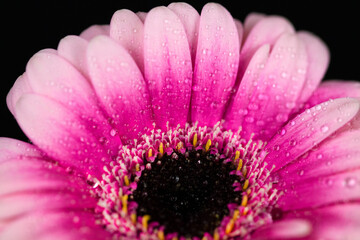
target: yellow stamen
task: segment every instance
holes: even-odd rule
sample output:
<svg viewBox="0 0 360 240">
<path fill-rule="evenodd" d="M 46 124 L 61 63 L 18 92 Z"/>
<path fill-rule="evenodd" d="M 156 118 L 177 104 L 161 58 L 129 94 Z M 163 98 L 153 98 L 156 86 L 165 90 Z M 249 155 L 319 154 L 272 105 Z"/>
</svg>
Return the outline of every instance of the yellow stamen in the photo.
<svg viewBox="0 0 360 240">
<path fill-rule="evenodd" d="M 125 195 L 121 197 L 122 205 L 122 211 L 126 214 L 128 210 L 128 195 Z"/>
<path fill-rule="evenodd" d="M 173 240 L 178 240 L 178 236 L 177 238 L 176 236 L 171 239 Z"/>
<path fill-rule="evenodd" d="M 237 171 L 240 171 L 242 168 L 243 164 L 243 160 L 241 159 L 239 159 L 238 168 L 237 166 Z"/>
<path fill-rule="evenodd" d="M 203 240 L 207 240 L 209 239 L 205 236 L 201 239 Z"/>
<path fill-rule="evenodd" d="M 149 158 L 153 156 L 152 149 L 150 148 L 148 152 L 148 158 Z"/>
<path fill-rule="evenodd" d="M 245 166 L 244 166 L 242 170 L 242 173 L 245 178 L 247 174 L 247 170 Z"/>
<path fill-rule="evenodd" d="M 248 212 L 249 208 L 247 207 L 245 207 L 243 211 L 242 215 L 246 215 Z"/>
<path fill-rule="evenodd" d="M 246 195 L 244 195 L 242 199 L 241 206 L 242 206 L 246 207 L 247 205 L 248 200 L 248 196 Z"/>
<path fill-rule="evenodd" d="M 163 143 L 160 143 L 159 148 L 160 157 L 162 157 L 164 154 L 164 148 Z"/>
<path fill-rule="evenodd" d="M 246 193 L 248 194 L 246 195 L 250 195 L 251 191 L 251 189 L 247 189 Z"/>
<path fill-rule="evenodd" d="M 140 171 L 140 165 L 138 164 L 136 164 L 135 169 L 136 171 Z"/>
<path fill-rule="evenodd" d="M 161 240 L 165 240 L 165 236 L 163 231 L 159 230 L 161 231 L 158 231 L 158 235 L 157 233 L 158 236 L 158 239 Z"/>
<path fill-rule="evenodd" d="M 197 139 L 198 141 L 197 136 L 198 138 L 197 134 L 198 133 L 195 133 L 193 139 L 193 146 L 196 147 L 197 143 Z"/>
<path fill-rule="evenodd" d="M 144 215 L 142 218 L 142 225 L 145 230 L 149 229 L 148 228 L 148 222 L 150 219 L 150 215 Z"/>
<path fill-rule="evenodd" d="M 181 142 L 179 142 L 176 147 L 177 151 L 178 150 L 182 149 L 183 145 L 183 143 Z"/>
<path fill-rule="evenodd" d="M 132 213 L 130 216 L 131 221 L 134 225 L 135 223 L 136 225 L 137 217 L 136 213 Z"/>
<path fill-rule="evenodd" d="M 246 179 L 243 186 L 243 190 L 246 190 L 248 188 L 249 184 L 249 181 L 250 180 Z"/>
<path fill-rule="evenodd" d="M 231 219 L 226 226 L 225 233 L 226 235 L 227 233 L 227 235 L 231 233 L 234 227 L 235 223 L 234 219 Z"/>
<path fill-rule="evenodd" d="M 213 240 L 220 240 L 220 236 L 217 230 L 214 231 Z"/>
<path fill-rule="evenodd" d="M 233 216 L 234 221 L 235 220 L 239 217 L 240 211 L 239 210 L 235 210 Z"/>
<path fill-rule="evenodd" d="M 207 144 L 206 142 L 205 150 L 206 152 L 209 151 L 211 144 L 212 144 L 211 139 L 208 139 Z"/>
<path fill-rule="evenodd" d="M 129 179 L 127 175 L 125 175 L 124 178 L 124 182 L 127 187 L 128 185 L 129 187 L 130 183 Z"/>
<path fill-rule="evenodd" d="M 237 160 L 240 156 L 240 151 L 236 151 L 234 160 Z"/>
</svg>

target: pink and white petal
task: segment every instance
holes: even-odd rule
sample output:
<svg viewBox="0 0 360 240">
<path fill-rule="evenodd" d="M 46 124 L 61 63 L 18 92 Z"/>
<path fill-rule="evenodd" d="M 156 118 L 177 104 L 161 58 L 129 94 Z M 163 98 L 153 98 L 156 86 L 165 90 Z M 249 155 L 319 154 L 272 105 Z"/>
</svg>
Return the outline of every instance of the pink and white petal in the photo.
<svg viewBox="0 0 360 240">
<path fill-rule="evenodd" d="M 299 103 L 305 103 L 319 85 L 328 67 L 330 59 L 330 55 L 329 50 L 324 42 L 319 38 L 311 33 L 302 31 L 296 34 L 305 44 L 307 53 L 308 63 L 306 73 L 306 80 L 298 100 Z M 304 69 L 298 69 L 298 71 L 304 71 Z"/>
<path fill-rule="evenodd" d="M 26 93 L 30 93 L 33 91 L 32 90 L 28 82 L 28 78 L 25 72 L 24 74 L 18 77 L 13 86 L 9 92 L 6 98 L 6 100 L 8 108 L 13 115 L 13 116 L 17 117 L 15 115 L 15 107 L 16 103 L 21 96 Z"/>
<path fill-rule="evenodd" d="M 234 19 L 235 24 L 237 29 L 239 40 L 239 45 L 241 46 L 243 42 L 244 34 L 244 29 L 243 25 L 241 21 L 237 19 Z M 239 49 L 240 51 L 241 53 L 241 48 Z"/>
<path fill-rule="evenodd" d="M 78 36 L 67 36 L 60 41 L 58 47 L 58 54 L 67 60 L 82 74 L 88 79 L 89 79 L 87 67 L 86 62 L 86 50 L 88 43 L 87 41 L 82 38 Z"/>
<path fill-rule="evenodd" d="M 26 72 L 29 80 L 29 84 L 35 93 L 45 96 L 64 105 L 70 111 L 83 121 L 87 123 L 87 125 L 92 127 L 91 132 L 100 140 L 108 139 L 112 140 L 106 140 L 107 146 L 111 153 L 116 153 L 121 143 L 119 136 L 111 136 L 112 127 L 107 116 L 99 105 L 98 100 L 90 83 L 78 70 L 63 58 L 53 53 L 45 52 L 39 52 L 31 58 L 27 65 Z M 45 117 L 45 111 L 42 115 Z"/>
<path fill-rule="evenodd" d="M 0 164 L 3 162 L 11 160 L 9 159 L 18 158 L 40 158 L 42 157 L 42 153 L 40 152 L 38 148 L 28 143 L 24 142 L 14 139 L 4 137 L 0 137 L 0 153 L 1 151 L 0 160 Z"/>
<path fill-rule="evenodd" d="M 192 122 L 198 122 L 200 126 L 212 126 L 221 120 L 225 111 L 225 107 L 229 99 L 234 86 L 237 74 L 239 61 L 239 53 L 240 49 L 239 36 L 234 20 L 228 11 L 220 5 L 215 3 L 208 3 L 202 9 L 199 26 L 199 34 L 195 64 L 192 94 L 191 101 L 191 118 Z"/>
<path fill-rule="evenodd" d="M 344 131 L 343 127 L 322 142 L 316 147 L 293 162 L 283 168 L 276 173 L 277 176 L 283 179 L 287 179 L 288 181 L 295 180 L 299 180 L 311 177 L 321 176 L 334 174 L 340 172 L 352 170 L 360 167 L 360 151 L 359 147 L 360 137 L 360 128 Z"/>
<path fill-rule="evenodd" d="M 184 126 L 188 119 L 189 106 L 190 102 L 192 78 L 192 68 L 190 51 L 185 30 L 180 20 L 175 13 L 165 7 L 158 7 L 151 10 L 148 14 L 146 18 L 144 29 L 145 41 L 144 39 L 145 78 L 147 82 L 152 103 L 154 118 L 157 127 L 165 129 L 168 121 L 170 128 L 179 125 Z"/>
<path fill-rule="evenodd" d="M 111 116 L 117 131 L 112 133 L 119 135 L 123 143 L 136 139 L 147 132 L 152 126 L 152 115 L 149 94 L 141 72 L 129 53 L 124 48 L 109 37 L 100 36 L 90 41 L 87 52 L 88 64 L 92 83 L 98 96 L 109 116 Z"/>
<path fill-rule="evenodd" d="M 32 189 L 31 192 L 21 192 L 13 194 L 1 196 L 0 199 L 0 222 L 8 221 L 13 219 L 18 218 L 33 212 L 42 211 L 48 211 L 70 209 L 83 209 L 85 208 L 90 209 L 94 208 L 97 204 L 97 200 L 91 197 L 84 193 L 77 192 L 75 193 L 70 190 L 70 185 L 69 190 L 49 189 L 42 189 L 36 190 Z M 12 184 L 9 181 L 8 184 Z M 46 181 L 46 178 L 43 179 Z"/>
<path fill-rule="evenodd" d="M 145 22 L 146 17 L 148 13 L 146 12 L 142 12 L 140 11 L 136 13 L 136 14 L 143 23 Z"/>
<path fill-rule="evenodd" d="M 57 239 L 68 240 L 106 240 L 111 239 L 110 233 L 105 230 L 95 223 L 95 218 L 93 214 L 88 212 L 67 210 L 68 211 L 50 211 L 36 212 L 11 222 L 5 226 L 2 232 L 0 232 L 0 239 L 13 240 L 26 240 L 30 239 L 45 240 Z"/>
<path fill-rule="evenodd" d="M 360 106 L 360 100 L 349 98 L 340 98 L 317 105 L 312 108 L 308 109 L 293 119 L 274 136 L 267 145 L 264 150 L 264 154 L 268 153 L 265 159 L 269 167 L 274 166 L 274 171 L 280 169 L 291 161 L 301 156 L 325 139 L 352 119 L 358 114 Z"/>
<path fill-rule="evenodd" d="M 266 225 L 258 229 L 251 235 L 251 239 L 258 240 L 265 240 L 272 239 L 276 240 L 281 239 L 296 239 L 303 238 L 311 234 L 312 230 L 311 223 L 305 220 L 301 219 L 286 219 L 284 220 L 277 221 L 271 224 Z"/>
<path fill-rule="evenodd" d="M 187 37 L 191 54 L 191 58 L 194 66 L 195 60 L 197 47 L 198 35 L 199 22 L 200 18 L 199 14 L 196 9 L 195 9 L 190 5 L 184 2 L 175 2 L 177 3 L 172 3 L 167 7 L 171 10 L 176 14 L 181 21 L 185 30 Z"/>
<path fill-rule="evenodd" d="M 18 122 L 24 132 L 38 147 L 44 151 L 51 157 L 55 159 L 65 166 L 70 166 L 76 168 L 85 174 L 93 174 L 98 177 L 101 176 L 102 168 L 109 160 L 106 145 L 109 140 L 104 138 L 100 139 L 92 134 L 93 126 L 82 119 L 72 111 L 66 108 L 62 105 L 46 97 L 34 94 L 24 94 L 17 103 L 15 110 Z"/>
<path fill-rule="evenodd" d="M 360 83 L 357 81 L 346 81 L 336 80 L 332 80 L 330 81 L 326 81 L 321 83 L 319 87 L 314 91 L 312 95 L 308 100 L 306 106 L 311 107 L 318 104 L 328 100 L 338 98 L 345 97 L 360 98 Z"/>
<path fill-rule="evenodd" d="M 109 36 L 110 30 L 110 26 L 108 25 L 93 25 L 81 32 L 81 33 L 79 36 L 84 39 L 88 41 L 89 41 L 95 37 L 99 35 L 105 35 Z"/>
<path fill-rule="evenodd" d="M 70 175 L 68 170 L 62 168 L 44 158 L 41 152 L 34 146 L 14 139 L 0 138 L 0 149 L 2 153 L 0 157 L 0 222 L 5 223 L 32 212 L 44 210 L 65 209 L 90 209 L 96 206 L 97 201 L 88 194 L 88 186 L 84 179 Z"/>
<path fill-rule="evenodd" d="M 342 203 L 350 201 L 360 201 L 360 169 L 358 169 L 325 176 L 315 176 L 311 178 L 299 178 L 293 181 L 285 180 L 280 180 L 277 186 L 277 188 L 283 191 L 284 193 L 279 199 L 277 203 L 281 209 L 285 211 L 323 206 L 338 203 Z"/>
<path fill-rule="evenodd" d="M 282 17 L 276 16 L 271 16 L 267 17 L 254 15 L 254 18 L 251 14 L 249 17 L 256 19 L 247 21 L 253 21 L 253 23 L 247 23 L 252 27 L 248 34 L 245 33 L 246 37 L 243 44 L 241 52 L 241 59 L 239 67 L 239 76 L 242 77 L 249 62 L 253 55 L 257 50 L 260 47 L 265 44 L 270 44 L 271 48 L 279 37 L 285 33 L 295 33 L 295 29 L 288 20 Z M 245 27 L 245 32 L 247 32 L 249 27 Z"/>
<path fill-rule="evenodd" d="M 266 15 L 261 13 L 249 13 L 251 14 L 247 15 L 244 21 L 244 38 L 246 39 L 248 35 L 251 31 L 254 26 L 260 21 L 265 18 L 266 18 Z"/>
<path fill-rule="evenodd" d="M 314 209 L 301 211 L 297 211 L 290 213 L 285 217 L 290 218 L 300 218 L 308 220 L 312 226 L 312 231 L 308 238 L 311 239 L 347 239 L 351 240 L 360 239 L 360 232 L 359 228 L 360 224 L 360 205 L 357 203 L 344 203 L 346 204 L 341 204 Z"/>
<path fill-rule="evenodd" d="M 118 42 L 127 50 L 134 60 L 142 73 L 144 70 L 144 27 L 143 23 L 137 15 L 131 11 L 126 9 L 122 9 L 115 12 L 111 20 L 110 27 L 110 37 L 114 39 Z"/>
<path fill-rule="evenodd" d="M 235 95 L 230 104 L 224 117 L 225 121 L 224 125 L 226 129 L 231 129 L 237 131 L 239 127 L 243 124 L 244 119 L 248 112 L 248 108 L 255 110 L 259 108 L 254 105 L 249 105 L 251 98 L 251 92 L 254 92 L 254 88 L 258 85 L 259 78 L 261 74 L 264 69 L 264 67 L 268 60 L 270 48 L 269 44 L 265 44 L 256 51 L 252 57 L 247 67 L 246 72 L 243 77 Z M 267 100 L 267 94 L 257 96 L 261 99 Z"/>
<path fill-rule="evenodd" d="M 46 189 L 55 189 L 60 192 L 65 190 L 69 188 L 69 180 L 67 176 L 62 172 L 58 172 L 54 171 L 50 174 L 49 169 L 54 168 L 58 171 L 59 167 L 54 167 L 54 164 L 45 161 L 38 158 L 25 158 L 20 160 L 16 158 L 11 158 L 11 161 L 6 161 L 0 164 L 0 178 L 1 182 L 0 187 L 0 196 L 15 194 L 19 192 L 35 191 L 40 191 Z"/>
<path fill-rule="evenodd" d="M 260 139 L 267 142 L 288 119 L 292 111 L 297 104 L 297 100 L 300 95 L 305 79 L 305 74 L 297 70 L 300 69 L 306 69 L 307 65 L 307 59 L 306 50 L 304 44 L 299 40 L 295 34 L 289 33 L 284 33 L 276 42 L 265 65 L 263 70 L 257 80 L 257 85 L 250 94 L 250 99 L 246 114 L 243 118 L 243 136 L 249 139 L 253 133 L 255 139 Z M 248 81 L 243 84 L 249 84 Z M 241 85 L 239 89 L 243 87 Z"/>
</svg>

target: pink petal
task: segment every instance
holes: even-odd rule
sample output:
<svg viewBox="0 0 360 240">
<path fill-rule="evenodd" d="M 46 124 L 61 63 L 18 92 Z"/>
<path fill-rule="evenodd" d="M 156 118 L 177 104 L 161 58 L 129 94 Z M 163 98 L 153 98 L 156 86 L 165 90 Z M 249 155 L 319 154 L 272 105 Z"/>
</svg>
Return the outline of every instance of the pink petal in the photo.
<svg viewBox="0 0 360 240">
<path fill-rule="evenodd" d="M 330 58 L 330 54 L 328 49 L 325 43 L 321 39 L 314 35 L 310 33 L 306 32 L 300 32 L 296 35 L 304 42 L 306 46 L 308 61 L 308 66 L 306 72 L 306 80 L 298 100 L 300 103 L 304 103 L 312 94 L 318 86 L 324 75 L 329 64 Z"/>
<path fill-rule="evenodd" d="M 132 57 L 141 71 L 143 72 L 144 68 L 144 27 L 143 23 L 137 15 L 129 10 L 123 9 L 115 12 L 111 20 L 110 27 L 110 37 L 114 39 L 120 43 L 129 53 Z"/>
<path fill-rule="evenodd" d="M 136 14 L 143 23 L 145 22 L 146 17 L 148 13 L 146 12 L 137 12 Z"/>
<path fill-rule="evenodd" d="M 77 36 L 67 36 L 60 41 L 58 48 L 58 54 L 63 57 L 67 60 L 81 73 L 86 77 L 89 78 L 88 73 L 86 62 L 86 50 L 88 43 L 86 40 Z"/>
<path fill-rule="evenodd" d="M 320 84 L 320 86 L 315 90 L 313 94 L 310 98 L 307 103 L 307 106 L 311 107 L 318 104 L 328 100 L 337 98 L 346 97 L 360 98 L 360 83 L 356 81 L 347 81 L 334 80 L 330 81 L 326 81 Z"/>
<path fill-rule="evenodd" d="M 239 43 L 240 47 L 243 42 L 244 34 L 243 24 L 241 23 L 242 22 L 236 19 L 234 19 L 235 24 L 237 29 L 239 39 Z"/>
<path fill-rule="evenodd" d="M 359 147 L 360 135 L 360 128 L 352 128 L 346 131 L 343 127 L 322 142 L 318 146 L 288 165 L 281 169 L 277 174 L 288 181 L 293 180 L 300 180 L 305 178 L 328 175 L 351 170 L 360 167 L 360 151 Z"/>
<path fill-rule="evenodd" d="M 51 189 L 59 191 L 64 191 L 69 188 L 69 180 L 67 176 L 63 172 L 57 173 L 59 172 L 54 171 L 50 174 L 49 169 L 53 167 L 58 171 L 59 167 L 55 168 L 53 163 L 50 163 L 38 158 L 31 157 L 26 157 L 22 159 L 12 157 L 9 161 L 5 161 L 1 163 L 0 168 L 0 178 L 1 182 L 0 187 L 0 195 L 1 199 L 4 196 L 18 193 L 32 191 L 38 191 Z"/>
<path fill-rule="evenodd" d="M 34 157 L 37 158 L 41 157 L 41 153 L 37 148 L 30 144 L 14 139 L 2 137 L 0 137 L 0 153 L 1 151 L 0 160 L 0 164 L 3 162 L 11 160 L 9 159 L 18 158 L 30 158 Z"/>
<path fill-rule="evenodd" d="M 16 220 L 5 226 L 2 232 L 0 232 L 0 239 L 15 240 L 27 240 L 31 239 L 42 240 L 51 240 L 55 239 L 68 240 L 77 240 L 81 239 L 92 240 L 111 240 L 110 233 L 102 229 L 100 225 L 95 224 L 95 218 L 92 213 L 90 213 L 83 211 L 72 211 L 69 209 L 65 211 L 46 211 L 33 213 Z"/>
<path fill-rule="evenodd" d="M 295 239 L 302 238 L 307 236 L 311 233 L 312 229 L 311 225 L 308 221 L 300 219 L 285 219 L 287 220 L 277 221 L 271 224 L 266 225 L 262 228 L 258 229 L 251 235 L 251 239 L 257 240 L 280 239 Z"/>
<path fill-rule="evenodd" d="M 251 93 L 254 92 L 254 88 L 258 85 L 259 77 L 263 71 L 264 67 L 268 60 L 270 48 L 270 46 L 266 44 L 259 48 L 254 54 L 247 67 L 246 72 L 243 77 L 241 81 L 240 85 L 230 106 L 229 106 L 225 115 L 225 120 L 226 120 L 224 124 L 226 129 L 231 129 L 237 131 L 239 127 L 243 124 L 244 119 L 248 113 L 248 108 L 256 110 L 258 109 L 258 106 L 253 105 L 249 106 L 251 99 Z M 268 99 L 268 95 L 259 95 L 260 99 L 264 98 L 264 101 Z"/>
<path fill-rule="evenodd" d="M 332 206 L 310 210 L 301 211 L 297 211 L 289 214 L 289 218 L 293 217 L 307 219 L 312 225 L 312 232 L 308 239 L 360 239 L 360 233 L 359 229 L 360 223 L 360 205 L 357 203 L 348 203 L 346 204 L 340 204 Z"/>
<path fill-rule="evenodd" d="M 360 169 L 355 169 L 357 170 L 348 171 L 332 175 L 309 178 L 299 179 L 292 181 L 283 180 L 284 182 L 280 180 L 277 188 L 285 192 L 278 201 L 279 206 L 283 211 L 291 210 L 309 208 L 313 208 L 337 203 L 341 203 L 351 201 L 360 201 Z"/>
<path fill-rule="evenodd" d="M 197 47 L 198 35 L 198 30 L 200 17 L 197 11 L 190 5 L 186 3 L 182 2 L 175 2 L 177 3 L 172 3 L 167 7 L 171 10 L 177 15 L 184 27 L 188 41 L 191 54 L 191 57 L 193 65 L 194 65 Z"/>
<path fill-rule="evenodd" d="M 87 52 L 88 64 L 92 83 L 99 98 L 108 114 L 111 116 L 116 126 L 117 132 L 123 142 L 130 141 L 139 137 L 152 127 L 152 120 L 149 96 L 142 74 L 136 64 L 127 51 L 113 40 L 104 36 L 99 36 L 91 41 Z"/>
<path fill-rule="evenodd" d="M 266 15 L 259 13 L 249 13 L 251 14 L 247 15 L 244 21 L 244 36 L 246 39 L 248 35 L 251 31 L 254 26 L 260 21 L 265 18 L 266 18 Z"/>
<path fill-rule="evenodd" d="M 241 60 L 239 68 L 240 72 L 240 76 L 242 76 L 251 58 L 258 48 L 266 44 L 273 45 L 279 37 L 285 33 L 294 33 L 295 29 L 288 20 L 282 17 L 276 16 L 271 16 L 267 17 L 261 16 L 252 17 L 252 15 L 250 15 L 248 22 L 250 21 L 245 28 L 245 35 L 246 37 L 243 44 L 241 52 Z M 251 18 L 255 18 L 254 20 L 250 19 Z M 250 32 L 248 29 L 251 27 Z"/>
<path fill-rule="evenodd" d="M 18 77 L 13 86 L 9 92 L 6 98 L 7 105 L 11 113 L 15 116 L 15 107 L 16 103 L 21 96 L 25 93 L 30 93 L 33 91 L 32 90 L 28 82 L 28 78 L 25 72 L 24 74 Z"/>
<path fill-rule="evenodd" d="M 32 189 L 33 192 L 22 192 L 14 194 L 7 195 L 0 197 L 0 221 L 4 221 L 15 218 L 21 217 L 32 212 L 43 211 L 50 211 L 68 209 L 78 209 L 93 208 L 97 205 L 97 200 L 91 197 L 84 193 L 79 192 L 75 192 L 75 193 L 70 190 L 70 186 L 68 186 L 69 190 L 59 190 L 55 188 L 51 189 L 35 189 L 37 190 Z M 46 177 L 42 180 L 46 181 Z M 11 185 L 11 182 L 7 183 Z"/>
<path fill-rule="evenodd" d="M 304 44 L 299 40 L 295 34 L 287 33 L 281 36 L 275 44 L 265 65 L 257 65 L 256 68 L 264 68 L 255 70 L 254 77 L 250 78 L 254 81 L 242 81 L 235 97 L 234 103 L 229 111 L 230 115 L 228 118 L 232 121 L 236 121 L 243 122 L 242 126 L 244 130 L 243 134 L 245 138 L 250 138 L 251 134 L 255 133 L 255 138 L 265 140 L 270 139 L 279 128 L 287 121 L 292 110 L 296 106 L 296 102 L 301 92 L 305 78 L 304 73 L 298 71 L 298 69 L 306 69 L 307 63 L 306 50 Z M 242 118 L 233 120 L 239 114 L 231 115 L 231 111 L 239 111 L 240 108 L 244 111 Z M 243 102 L 249 102 L 246 110 Z M 244 93 L 242 89 L 251 90 L 253 91 Z M 242 86 L 245 85 L 255 85 L 256 82 L 256 87 Z M 250 73 L 248 71 L 243 77 Z M 259 78 L 255 77 L 260 74 Z M 250 97 L 250 100 L 245 99 Z"/>
<path fill-rule="evenodd" d="M 80 35 L 80 37 L 88 41 L 89 41 L 93 38 L 99 35 L 105 35 L 109 36 L 110 30 L 110 26 L 108 25 L 92 25 L 83 31 Z"/>
<path fill-rule="evenodd" d="M 93 126 L 72 111 L 67 109 L 62 105 L 54 101 L 43 96 L 32 94 L 25 94 L 19 100 L 15 108 L 18 122 L 20 126 L 28 137 L 39 147 L 43 150 L 50 156 L 57 160 L 65 166 L 71 166 L 75 167 L 86 174 L 92 173 L 99 177 L 102 171 L 102 167 L 108 160 L 107 149 L 105 145 L 110 141 L 102 137 L 96 137 L 92 134 Z"/>
<path fill-rule="evenodd" d="M 208 3 L 203 8 L 200 19 L 199 28 L 199 34 L 193 81 L 193 88 L 191 102 L 191 118 L 192 122 L 198 121 L 200 125 L 204 125 L 211 126 L 220 121 L 224 113 L 226 104 L 229 98 L 233 88 L 238 70 L 240 45 L 239 42 L 239 35 L 234 20 L 228 11 L 220 5 L 213 3 Z"/>
<path fill-rule="evenodd" d="M 116 153 L 121 142 L 118 136 L 114 137 L 111 133 L 113 128 L 108 121 L 108 117 L 103 112 L 99 105 L 93 89 L 88 80 L 82 75 L 68 62 L 54 53 L 44 52 L 39 52 L 31 58 L 27 65 L 26 71 L 29 84 L 35 93 L 46 96 L 64 105 L 69 110 L 76 114 L 78 118 L 84 120 L 91 128 L 91 132 L 96 135 L 100 139 L 111 139 L 106 146 L 114 153 Z M 45 117 L 45 113 L 41 115 Z"/>
<path fill-rule="evenodd" d="M 34 146 L 17 140 L 5 138 L 0 138 L 0 150 L 2 154 L 0 156 L 0 224 L 5 232 L 13 222 L 35 212 L 61 210 L 70 209 L 78 211 L 95 208 L 97 200 L 93 198 L 88 194 L 89 188 L 84 179 L 70 175 L 68 170 L 62 168 L 44 158 L 41 152 Z"/>
<path fill-rule="evenodd" d="M 78 189 L 87 190 L 87 185 L 83 179 L 68 175 L 71 169 L 69 168 L 65 170 L 58 166 L 48 159 L 44 157 L 42 152 L 40 152 L 35 146 L 14 139 L 0 138 L 0 150 L 2 154 L 0 156 L 0 198 L 3 199 L 7 197 L 15 196 L 15 194 L 28 193 L 45 193 L 44 190 L 56 190 L 60 195 L 62 191 L 67 192 L 71 190 L 75 195 Z M 3 215 L 4 212 L 0 211 Z"/>
<path fill-rule="evenodd" d="M 274 165 L 276 171 L 295 159 L 302 155 L 321 142 L 352 119 L 358 113 L 360 105 L 359 101 L 357 99 L 345 98 L 335 99 L 335 100 L 323 103 L 305 111 L 293 119 L 270 140 L 264 151 L 268 153 L 265 160 L 271 168 Z M 340 117 L 343 121 L 337 121 Z"/>
<path fill-rule="evenodd" d="M 185 30 L 180 20 L 172 11 L 165 7 L 158 7 L 151 10 L 146 17 L 144 33 L 145 35 L 144 45 L 145 53 L 145 78 L 148 84 L 150 94 L 152 101 L 153 110 L 156 126 L 165 129 L 168 121 L 170 126 L 183 125 L 187 122 L 188 115 L 192 80 L 191 82 L 192 75 L 191 56 Z"/>
</svg>

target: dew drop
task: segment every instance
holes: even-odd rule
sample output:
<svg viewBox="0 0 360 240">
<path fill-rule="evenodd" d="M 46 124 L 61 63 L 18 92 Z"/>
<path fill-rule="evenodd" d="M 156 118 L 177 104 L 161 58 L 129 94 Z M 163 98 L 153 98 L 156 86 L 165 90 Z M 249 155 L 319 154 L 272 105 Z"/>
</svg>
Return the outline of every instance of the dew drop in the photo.
<svg viewBox="0 0 360 240">
<path fill-rule="evenodd" d="M 111 129 L 110 131 L 110 135 L 113 137 L 116 135 L 117 131 L 116 129 Z"/>
<path fill-rule="evenodd" d="M 300 170 L 298 174 L 300 175 L 298 176 L 303 176 L 304 174 L 304 170 Z"/>
<path fill-rule="evenodd" d="M 275 151 L 279 151 L 280 150 L 280 146 L 279 145 L 275 145 L 274 148 Z"/>
<path fill-rule="evenodd" d="M 319 153 L 318 155 L 317 153 L 317 159 L 322 159 L 323 158 L 323 154 Z"/>
<path fill-rule="evenodd" d="M 346 178 L 344 182 L 344 185 L 349 188 L 353 188 L 355 187 L 357 182 L 355 178 L 351 177 L 347 178 Z"/>
<path fill-rule="evenodd" d="M 286 134 L 286 130 L 284 129 L 283 128 L 280 132 L 280 135 L 283 136 Z"/>
<path fill-rule="evenodd" d="M 327 125 L 324 125 L 320 128 L 321 132 L 325 133 L 328 132 L 329 128 Z"/>
<path fill-rule="evenodd" d="M 245 121 L 248 123 L 253 123 L 254 122 L 254 118 L 249 116 L 245 118 Z"/>
</svg>

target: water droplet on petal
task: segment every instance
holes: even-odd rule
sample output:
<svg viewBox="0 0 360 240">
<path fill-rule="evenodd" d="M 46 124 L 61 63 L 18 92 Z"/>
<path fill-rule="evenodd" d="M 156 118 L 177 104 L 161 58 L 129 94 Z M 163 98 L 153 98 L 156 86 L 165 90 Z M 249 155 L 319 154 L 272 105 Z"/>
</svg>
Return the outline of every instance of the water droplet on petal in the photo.
<svg viewBox="0 0 360 240">
<path fill-rule="evenodd" d="M 280 132 L 280 135 L 283 136 L 286 134 L 286 130 L 284 129 L 283 128 Z"/>
<path fill-rule="evenodd" d="M 321 132 L 326 133 L 329 129 L 330 128 L 326 125 L 324 125 L 320 128 Z"/>
<path fill-rule="evenodd" d="M 116 129 L 111 129 L 110 131 L 110 135 L 114 137 L 116 135 L 117 131 Z"/>
<path fill-rule="evenodd" d="M 344 182 L 344 185 L 349 188 L 351 188 L 355 187 L 357 182 L 355 178 L 351 177 L 347 178 L 346 178 Z"/>
</svg>

